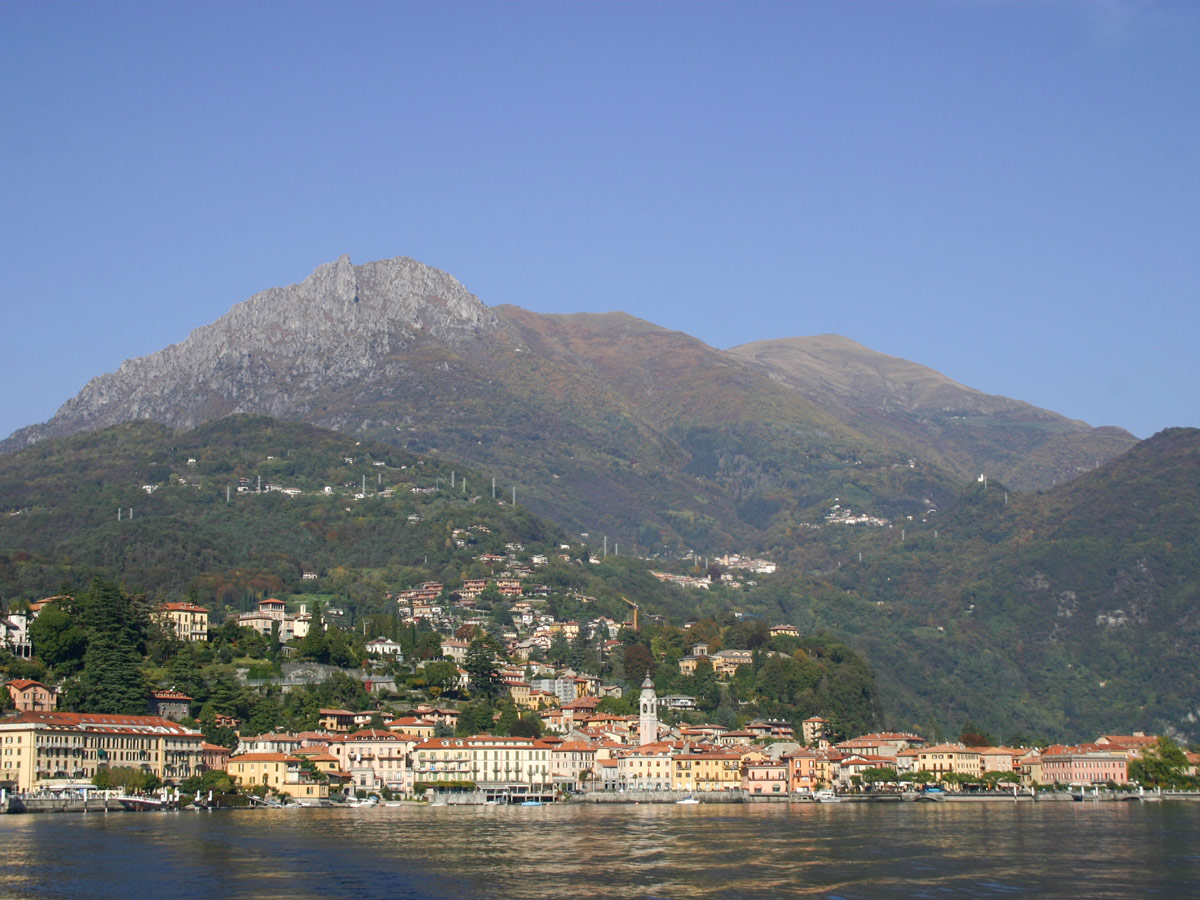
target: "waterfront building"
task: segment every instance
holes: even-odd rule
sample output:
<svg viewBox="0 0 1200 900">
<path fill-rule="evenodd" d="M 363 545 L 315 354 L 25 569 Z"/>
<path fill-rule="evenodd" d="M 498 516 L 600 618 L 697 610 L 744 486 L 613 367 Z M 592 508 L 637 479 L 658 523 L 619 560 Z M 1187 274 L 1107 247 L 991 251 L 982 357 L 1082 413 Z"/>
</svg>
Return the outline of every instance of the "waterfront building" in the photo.
<svg viewBox="0 0 1200 900">
<path fill-rule="evenodd" d="M 894 768 L 894 760 L 889 757 L 872 756 L 861 754 L 849 754 L 839 759 L 832 773 L 835 786 L 844 789 L 848 788 L 855 784 L 854 779 L 857 777 L 861 783 L 865 781 L 863 777 L 864 773 L 873 769 Z"/>
<path fill-rule="evenodd" d="M 673 754 L 672 759 L 672 780 L 674 789 L 689 791 L 711 791 L 735 789 L 741 787 L 741 754 L 731 750 L 703 750 Z"/>
<path fill-rule="evenodd" d="M 482 789 L 501 790 L 521 787 L 530 790 L 544 790 L 552 787 L 551 760 L 551 744 L 535 738 L 484 735 L 467 737 L 437 738 L 418 743 L 413 752 L 413 783 L 470 782 Z"/>
<path fill-rule="evenodd" d="M 296 800 L 317 800 L 328 798 L 328 783 L 314 779 L 302 766 L 302 759 L 285 754 L 265 753 L 249 753 L 230 758 L 228 772 L 240 789 L 261 785 L 281 794 L 287 794 Z"/>
<path fill-rule="evenodd" d="M 773 796 L 786 797 L 789 791 L 789 763 L 784 759 L 775 759 L 760 751 L 753 750 L 742 754 L 741 761 L 741 788 L 752 796 Z"/>
<path fill-rule="evenodd" d="M 354 784 L 365 790 L 378 790 L 384 788 L 394 791 L 408 793 L 412 790 L 411 751 L 422 739 L 414 735 L 404 735 L 388 729 L 363 729 L 350 734 L 329 736 L 328 741 L 328 753 L 337 759 L 339 770 L 349 773 Z"/>
<path fill-rule="evenodd" d="M 784 755 L 783 760 L 787 766 L 788 790 L 792 793 L 811 793 L 824 787 L 828 782 L 821 778 L 819 771 L 820 756 L 816 751 L 808 749 L 800 749 Z"/>
<path fill-rule="evenodd" d="M 560 741 L 553 746 L 550 754 L 552 779 L 556 787 L 566 790 L 580 790 L 595 780 L 594 769 L 596 761 L 597 749 L 593 743 L 582 741 Z"/>
<path fill-rule="evenodd" d="M 961 744 L 942 744 L 917 750 L 916 771 L 929 771 L 939 780 L 947 774 L 967 775 L 978 778 L 983 772 L 980 753 L 977 748 L 968 748 Z"/>
<path fill-rule="evenodd" d="M 1121 784 L 1128 783 L 1128 760 L 1123 754 L 1114 752 L 1082 752 L 1044 753 L 1041 757 L 1042 782 L 1048 784 L 1089 785 L 1110 782 Z"/>
<path fill-rule="evenodd" d="M 42 788 L 88 784 L 99 769 L 110 767 L 141 768 L 167 782 L 176 782 L 201 771 L 203 763 L 202 733 L 161 717 L 59 712 L 23 712 L 0 721 L 0 785 L 20 791 L 33 791 Z"/>
<path fill-rule="evenodd" d="M 654 742 L 636 748 L 617 753 L 617 780 L 623 789 L 631 791 L 655 791 L 671 789 L 673 776 L 673 756 L 679 748 L 669 742 Z"/>
<path fill-rule="evenodd" d="M 1019 771 L 1019 761 L 1028 751 L 1021 749 L 1006 747 L 985 747 L 979 748 L 982 772 L 988 772 L 992 771 L 1006 773 Z"/>
<path fill-rule="evenodd" d="M 226 770 L 231 754 L 229 748 L 204 741 L 201 746 L 201 759 L 202 767 L 206 770 Z"/>
<path fill-rule="evenodd" d="M 1093 743 L 1096 747 L 1105 751 L 1121 753 L 1128 759 L 1139 759 L 1145 751 L 1153 748 L 1157 743 L 1158 735 L 1148 735 L 1141 731 L 1128 735 L 1102 735 Z"/>
</svg>

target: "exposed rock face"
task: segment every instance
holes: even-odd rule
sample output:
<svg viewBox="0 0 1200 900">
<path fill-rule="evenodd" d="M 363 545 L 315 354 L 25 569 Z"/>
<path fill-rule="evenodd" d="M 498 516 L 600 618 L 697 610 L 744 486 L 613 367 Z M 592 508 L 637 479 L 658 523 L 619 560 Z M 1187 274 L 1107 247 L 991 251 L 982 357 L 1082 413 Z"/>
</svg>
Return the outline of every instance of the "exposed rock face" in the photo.
<svg viewBox="0 0 1200 900">
<path fill-rule="evenodd" d="M 185 340 L 153 354 L 124 362 L 117 371 L 95 377 L 48 422 L 19 430 L 0 446 L 8 452 L 49 436 L 62 435 L 136 419 L 150 419 L 178 427 L 190 427 L 212 418 L 242 412 L 293 418 L 332 386 L 346 385 L 386 369 L 381 361 L 415 344 L 431 340 L 453 346 L 497 329 L 497 316 L 450 275 L 403 257 L 354 266 L 346 255 L 318 268 L 302 283 L 266 290 L 239 304 L 213 324 L 196 329 Z"/>
</svg>

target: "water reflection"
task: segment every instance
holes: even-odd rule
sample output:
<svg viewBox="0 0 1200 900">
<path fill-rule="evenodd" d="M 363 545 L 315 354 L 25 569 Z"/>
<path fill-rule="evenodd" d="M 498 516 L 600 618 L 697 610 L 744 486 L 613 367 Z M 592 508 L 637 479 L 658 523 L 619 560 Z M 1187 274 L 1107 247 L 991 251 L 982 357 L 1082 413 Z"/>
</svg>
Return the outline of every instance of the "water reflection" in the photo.
<svg viewBox="0 0 1200 900">
<path fill-rule="evenodd" d="M 867 805 L 575 806 L 263 811 L 219 813 L 0 816 L 0 895 L 16 897 L 172 897 L 269 898 L 383 897 L 626 898 L 764 898 L 768 897 L 891 898 L 1200 896 L 1200 858 L 1194 850 L 1200 804 L 940 804 Z"/>
</svg>

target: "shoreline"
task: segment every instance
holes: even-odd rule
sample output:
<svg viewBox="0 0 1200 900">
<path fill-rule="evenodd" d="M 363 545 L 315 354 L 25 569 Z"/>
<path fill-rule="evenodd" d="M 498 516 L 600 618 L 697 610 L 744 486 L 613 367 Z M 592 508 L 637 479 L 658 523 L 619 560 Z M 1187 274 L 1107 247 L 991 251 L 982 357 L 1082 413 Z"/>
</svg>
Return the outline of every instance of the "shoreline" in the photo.
<svg viewBox="0 0 1200 900">
<path fill-rule="evenodd" d="M 650 805 L 681 805 L 681 799 L 689 799 L 688 805 L 799 805 L 929 803 L 1045 803 L 1080 802 L 1085 804 L 1104 803 L 1200 802 L 1200 792 L 1167 792 L 1142 795 L 1130 792 L 1109 792 L 1096 795 L 1065 792 L 1044 792 L 1037 794 L 951 794 L 936 796 L 913 794 L 849 794 L 821 800 L 798 796 L 748 796 L 729 793 L 717 793 L 673 796 L 679 792 L 644 792 L 638 793 L 602 793 L 549 802 L 548 806 Z M 362 808 L 337 803 L 319 804 L 211 806 L 173 805 L 164 807 L 154 804 L 106 799 L 83 800 L 78 798 L 60 799 L 41 797 L 24 798 L 11 796 L 0 814 L 91 813 L 128 812 L 210 812 L 274 810 L 340 809 L 345 810 Z M 437 809 L 454 807 L 517 806 L 522 804 L 492 804 L 472 800 L 447 803 L 433 803 L 417 800 L 391 801 L 371 809 L 418 808 Z"/>
</svg>

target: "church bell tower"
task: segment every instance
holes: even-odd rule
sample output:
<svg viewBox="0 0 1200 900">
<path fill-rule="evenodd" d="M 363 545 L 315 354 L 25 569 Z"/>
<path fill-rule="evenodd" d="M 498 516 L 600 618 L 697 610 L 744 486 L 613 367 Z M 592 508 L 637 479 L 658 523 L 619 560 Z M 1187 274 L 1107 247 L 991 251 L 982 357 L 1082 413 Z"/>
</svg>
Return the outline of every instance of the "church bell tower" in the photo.
<svg viewBox="0 0 1200 900">
<path fill-rule="evenodd" d="M 639 741 L 641 745 L 655 743 L 658 739 L 657 697 L 653 683 L 648 672 L 641 687 L 640 700 L 639 729 Z"/>
</svg>

